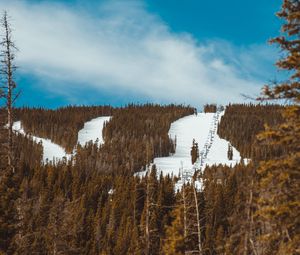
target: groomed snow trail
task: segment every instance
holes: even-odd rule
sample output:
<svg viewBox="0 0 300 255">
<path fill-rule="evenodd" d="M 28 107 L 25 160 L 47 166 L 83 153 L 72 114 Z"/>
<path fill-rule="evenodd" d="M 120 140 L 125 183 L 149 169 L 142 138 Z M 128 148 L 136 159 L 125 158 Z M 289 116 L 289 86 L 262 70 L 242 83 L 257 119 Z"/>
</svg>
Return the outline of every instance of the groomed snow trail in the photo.
<svg viewBox="0 0 300 255">
<path fill-rule="evenodd" d="M 110 120 L 111 116 L 102 116 L 104 117 L 99 117 L 91 120 L 85 123 L 83 129 L 80 130 L 78 134 L 78 143 L 82 146 L 84 146 L 87 142 L 92 141 L 94 144 L 97 140 L 98 141 L 98 145 L 100 145 L 104 143 L 102 132 L 104 125 L 104 124 Z"/>
<path fill-rule="evenodd" d="M 103 127 L 105 122 L 109 121 L 111 117 L 106 115 L 105 117 L 99 117 L 85 123 L 83 129 L 79 131 L 78 136 L 78 143 L 84 146 L 87 142 L 91 141 L 95 142 L 98 141 L 98 145 L 103 144 L 104 142 L 102 134 Z M 42 138 L 32 135 L 30 135 L 36 143 L 42 142 L 43 150 L 43 162 L 52 161 L 56 161 L 61 160 L 65 157 L 68 161 L 71 158 L 72 154 L 66 153 L 65 149 L 59 145 L 54 143 L 49 139 Z M 24 129 L 22 128 L 21 121 L 16 121 L 13 125 L 13 130 L 21 134 L 26 135 Z M 75 149 L 73 154 L 77 153 Z"/>
<path fill-rule="evenodd" d="M 43 162 L 50 161 L 56 160 L 54 161 L 60 160 L 65 157 L 70 160 L 71 154 L 67 154 L 64 149 L 60 146 L 54 143 L 49 139 L 46 139 L 31 135 L 29 136 L 37 143 L 42 142 L 43 150 Z M 22 129 L 21 121 L 14 122 L 13 129 L 13 130 L 21 134 L 26 135 L 26 134 L 23 128 Z"/>
<path fill-rule="evenodd" d="M 209 165 L 210 166 L 216 164 L 216 165 L 221 164 L 229 166 L 233 166 L 237 164 L 241 161 L 241 157 L 239 152 L 236 148 L 232 146 L 233 152 L 233 156 L 232 160 L 228 160 L 227 154 L 228 150 L 228 146 L 230 143 L 226 140 L 219 137 L 217 133 L 217 126 L 215 132 L 212 142 L 212 145 L 208 153 L 207 158 L 204 162 L 205 162 L 205 165 Z M 224 111 L 219 114 L 217 119 L 217 123 L 220 122 L 221 118 L 224 114 L 225 113 Z"/>
<path fill-rule="evenodd" d="M 163 175 L 172 174 L 178 176 L 183 172 L 187 172 L 191 175 L 194 173 L 195 169 L 202 169 L 207 165 L 222 164 L 232 166 L 241 161 L 240 153 L 233 147 L 233 159 L 228 161 L 227 154 L 228 146 L 229 142 L 220 138 L 217 134 L 217 126 L 219 121 L 224 112 L 218 112 L 216 113 L 199 113 L 196 115 L 191 115 L 180 119 L 172 123 L 169 131 L 169 135 L 172 139 L 176 139 L 176 150 L 174 154 L 168 157 L 155 158 L 153 162 L 156 166 L 159 174 L 161 171 Z M 193 166 L 191 160 L 191 148 L 193 139 L 198 143 L 199 153 L 203 155 Z"/>
<path fill-rule="evenodd" d="M 198 143 L 199 149 L 203 146 L 206 140 L 207 133 L 209 132 L 209 125 L 212 119 L 212 115 L 206 114 L 200 114 L 196 115 L 192 115 L 184 117 L 172 123 L 168 134 L 171 139 L 176 140 L 176 149 L 174 154 L 168 157 L 155 158 L 153 162 L 156 166 L 158 170 L 158 172 L 162 171 L 163 175 L 172 174 L 178 176 L 180 168 L 182 167 L 185 169 L 192 169 L 193 166 L 191 160 L 191 149 L 193 138 Z"/>
</svg>

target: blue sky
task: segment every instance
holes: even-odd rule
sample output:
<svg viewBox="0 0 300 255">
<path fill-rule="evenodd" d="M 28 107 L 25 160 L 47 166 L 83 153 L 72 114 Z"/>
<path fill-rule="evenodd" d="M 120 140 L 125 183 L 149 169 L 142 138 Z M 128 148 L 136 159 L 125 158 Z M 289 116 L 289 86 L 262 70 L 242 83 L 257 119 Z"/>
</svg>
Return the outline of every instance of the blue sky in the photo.
<svg viewBox="0 0 300 255">
<path fill-rule="evenodd" d="M 257 95 L 262 85 L 273 79 L 281 76 L 273 65 L 278 56 L 278 50 L 268 45 L 267 40 L 279 34 L 280 22 L 274 15 L 281 5 L 281 0 L 246 0 L 242 1 L 232 0 L 222 1 L 187 0 L 87 1 L 33 1 L 0 0 L 0 7 L 9 11 L 14 29 L 14 37 L 19 49 L 16 61 L 19 68 L 16 78 L 18 86 L 23 91 L 17 105 L 56 107 L 71 104 L 104 104 L 121 105 L 131 102 L 180 103 L 191 104 L 197 107 L 208 102 L 223 103 L 244 101 L 242 94 Z"/>
</svg>

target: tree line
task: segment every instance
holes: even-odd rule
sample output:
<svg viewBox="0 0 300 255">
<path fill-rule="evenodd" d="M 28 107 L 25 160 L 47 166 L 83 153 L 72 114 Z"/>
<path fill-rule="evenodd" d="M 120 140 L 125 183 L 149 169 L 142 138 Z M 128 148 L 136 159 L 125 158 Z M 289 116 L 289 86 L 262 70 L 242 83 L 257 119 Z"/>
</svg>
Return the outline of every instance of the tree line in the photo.
<svg viewBox="0 0 300 255">
<path fill-rule="evenodd" d="M 188 254 L 209 255 L 213 254 L 278 255 L 285 254 L 292 255 L 300 253 L 300 181 L 299 169 L 300 149 L 300 131 L 299 82 L 300 43 L 297 37 L 300 33 L 299 0 L 284 0 L 279 16 L 285 20 L 283 27 L 284 35 L 274 39 L 286 53 L 277 63 L 279 67 L 290 71 L 290 77 L 284 82 L 264 87 L 261 100 L 285 99 L 290 101 L 289 106 L 243 105 L 229 106 L 219 126 L 219 133 L 240 150 L 243 156 L 252 158 L 249 165 L 240 164 L 232 168 L 220 165 L 208 167 L 202 171 L 197 171 L 190 182 L 184 183 L 180 190 L 174 190 L 179 177 L 163 176 L 153 166 L 143 178 L 132 174 L 148 165 L 154 156 L 171 154 L 177 144 L 166 137 L 170 123 L 180 117 L 194 113 L 194 108 L 173 105 L 167 106 L 150 105 L 140 106 L 130 105 L 113 113 L 114 118 L 104 129 L 105 144 L 99 147 L 91 143 L 83 147 L 79 146 L 77 155 L 72 162 L 60 161 L 52 163 L 41 164 L 42 148 L 27 136 L 23 137 L 11 131 L 13 104 L 12 96 L 15 86 L 13 81 L 11 55 L 4 62 L 5 87 L 1 92 L 6 103 L 1 120 L 0 137 L 1 144 L 0 151 L 0 253 L 7 254 Z M 253 126 L 248 127 L 248 116 L 253 109 L 259 116 L 259 120 L 252 115 Z M 5 13 L 3 23 L 6 32 L 10 32 Z M 6 33 L 5 46 L 10 45 L 10 33 Z M 193 159 L 198 156 L 195 143 L 192 151 Z M 200 189 L 195 188 L 195 181 L 201 181 L 202 185 Z M 236 133 L 232 133 L 228 122 L 229 118 Z M 263 130 L 262 123 L 269 123 Z"/>
<path fill-rule="evenodd" d="M 102 116 L 111 116 L 113 113 L 113 108 L 110 106 L 84 106 L 80 107 L 76 106 L 67 106 L 55 110 L 39 108 L 30 108 L 26 107 L 14 109 L 14 120 L 20 120 L 26 133 L 29 133 L 43 138 L 47 138 L 66 149 L 67 153 L 71 153 L 77 144 L 79 130 L 84 127 L 84 123 L 94 118 Z"/>
</svg>

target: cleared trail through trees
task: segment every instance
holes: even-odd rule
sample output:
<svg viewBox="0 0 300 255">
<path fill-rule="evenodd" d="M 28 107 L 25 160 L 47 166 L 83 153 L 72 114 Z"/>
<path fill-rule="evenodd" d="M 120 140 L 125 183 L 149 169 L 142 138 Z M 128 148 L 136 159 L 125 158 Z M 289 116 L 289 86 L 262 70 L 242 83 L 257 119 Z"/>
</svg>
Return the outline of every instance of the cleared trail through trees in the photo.
<svg viewBox="0 0 300 255">
<path fill-rule="evenodd" d="M 46 139 L 32 135 L 28 135 L 37 143 L 41 142 L 43 147 L 43 162 L 52 161 L 62 160 L 64 158 L 69 159 L 71 158 L 71 154 L 67 154 L 65 150 L 60 146 L 54 143 L 49 139 Z M 26 134 L 21 124 L 21 121 L 15 121 L 13 125 L 13 130 L 25 136 Z"/>
<path fill-rule="evenodd" d="M 206 140 L 202 148 L 199 152 L 199 157 L 194 164 L 192 168 L 184 168 L 182 164 L 180 172 L 181 179 L 176 185 L 178 189 L 185 183 L 190 182 L 188 183 L 192 183 L 192 178 L 196 170 L 202 170 L 205 166 L 206 161 L 211 148 L 214 141 L 214 139 L 217 134 L 217 130 L 219 119 L 220 113 L 222 112 L 218 111 L 215 114 L 214 112 L 211 122 Z M 198 188 L 201 188 L 202 184 L 198 181 L 196 181 L 195 184 Z"/>
<path fill-rule="evenodd" d="M 240 153 L 233 147 L 233 156 L 232 160 L 228 160 L 227 156 L 228 146 L 229 142 L 219 137 L 217 133 L 218 124 L 224 112 L 218 111 L 215 113 L 199 113 L 196 115 L 191 115 L 180 119 L 172 123 L 169 132 L 170 139 L 176 140 L 176 149 L 174 154 L 166 157 L 155 158 L 153 162 L 156 166 L 159 174 L 161 171 L 163 175 L 172 174 L 178 176 L 184 174 L 186 179 L 190 180 L 196 170 L 200 169 L 204 169 L 206 165 L 210 166 L 216 164 L 231 165 L 233 166 L 241 161 Z M 191 149 L 193 138 L 197 144 L 198 142 L 199 154 L 199 158 L 193 165 L 191 161 Z M 140 174 L 143 175 L 142 171 Z"/>
<path fill-rule="evenodd" d="M 85 144 L 91 141 L 94 143 L 97 142 L 99 146 L 104 143 L 102 132 L 104 126 L 111 118 L 111 116 L 101 116 L 103 117 L 98 117 L 91 120 L 87 122 L 85 122 L 83 129 L 81 129 L 78 133 L 78 142 L 81 146 L 85 146 Z"/>
<path fill-rule="evenodd" d="M 217 134 L 217 130 L 219 119 L 220 113 L 218 110 L 213 116 L 208 135 L 205 143 L 203 148 L 202 149 L 199 153 L 199 157 L 197 161 L 195 163 L 193 168 L 202 169 L 204 165 L 211 148 L 215 137 Z"/>
<path fill-rule="evenodd" d="M 102 132 L 105 123 L 110 120 L 111 116 L 102 116 L 89 121 L 84 124 L 84 128 L 79 131 L 78 136 L 78 143 L 83 147 L 87 142 L 92 141 L 93 143 L 97 142 L 99 146 L 104 143 Z M 43 147 L 43 162 L 52 161 L 57 161 L 65 159 L 68 160 L 77 152 L 74 150 L 73 154 L 67 154 L 64 148 L 48 139 L 43 138 L 30 134 L 30 137 L 37 143 L 41 142 Z M 14 131 L 24 135 L 28 135 L 22 127 L 21 121 L 16 121 L 13 125 L 13 129 Z"/>
</svg>

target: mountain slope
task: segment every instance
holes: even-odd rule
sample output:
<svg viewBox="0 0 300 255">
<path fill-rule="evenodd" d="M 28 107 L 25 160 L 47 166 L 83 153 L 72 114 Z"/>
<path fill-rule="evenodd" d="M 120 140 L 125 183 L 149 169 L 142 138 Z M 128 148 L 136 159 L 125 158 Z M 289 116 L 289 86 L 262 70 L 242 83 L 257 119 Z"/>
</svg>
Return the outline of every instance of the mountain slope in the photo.
<svg viewBox="0 0 300 255">
<path fill-rule="evenodd" d="M 196 115 L 192 115 L 184 117 L 172 123 L 168 134 L 176 143 L 176 149 L 174 154 L 167 157 L 158 157 L 153 159 L 153 164 L 155 164 L 158 171 L 163 173 L 163 175 L 172 174 L 178 176 L 183 170 L 192 172 L 196 169 L 204 168 L 206 165 L 210 166 L 216 164 L 220 164 L 232 166 L 240 162 L 241 158 L 240 154 L 233 146 L 233 156 L 232 160 L 227 159 L 227 154 L 229 142 L 219 137 L 217 133 L 217 127 L 221 117 L 225 112 L 220 113 L 199 113 Z M 191 161 L 191 150 L 193 139 L 198 143 L 199 153 L 202 157 L 202 162 L 198 162 L 201 158 L 193 165 Z"/>
</svg>

